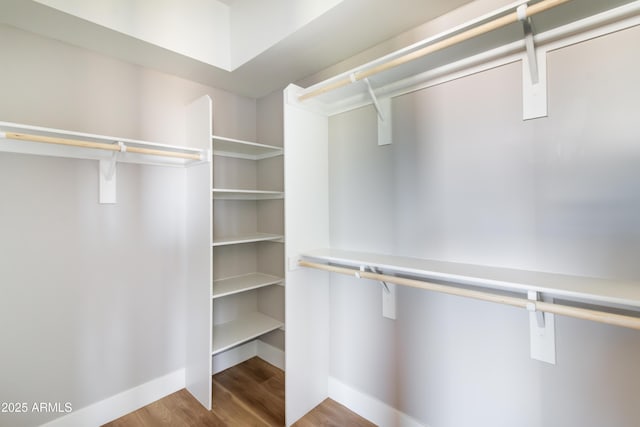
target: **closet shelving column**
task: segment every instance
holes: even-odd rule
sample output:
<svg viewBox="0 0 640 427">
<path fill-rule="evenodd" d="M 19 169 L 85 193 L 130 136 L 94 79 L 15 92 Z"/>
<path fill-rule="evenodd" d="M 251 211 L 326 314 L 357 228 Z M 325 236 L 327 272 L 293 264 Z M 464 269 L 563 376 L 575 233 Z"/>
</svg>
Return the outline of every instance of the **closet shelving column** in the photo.
<svg viewBox="0 0 640 427">
<path fill-rule="evenodd" d="M 282 285 L 284 280 L 279 265 L 271 271 L 264 271 L 257 260 L 262 252 L 273 250 L 273 245 L 277 245 L 276 251 L 282 252 L 281 244 L 284 240 L 283 227 L 276 225 L 267 225 L 267 229 L 263 230 L 265 220 L 260 222 L 260 216 L 265 214 L 264 204 L 269 203 L 282 203 L 285 194 L 279 189 L 258 189 L 257 169 L 258 161 L 283 155 L 283 149 L 279 147 L 212 135 L 214 163 L 220 170 L 213 173 L 212 199 L 214 218 L 212 244 L 214 251 L 214 278 L 212 288 L 212 297 L 214 305 L 212 351 L 214 356 L 273 331 L 284 327 L 284 322 L 255 309 L 259 291 L 264 288 Z M 276 218 L 272 223 L 283 222 Z"/>
</svg>

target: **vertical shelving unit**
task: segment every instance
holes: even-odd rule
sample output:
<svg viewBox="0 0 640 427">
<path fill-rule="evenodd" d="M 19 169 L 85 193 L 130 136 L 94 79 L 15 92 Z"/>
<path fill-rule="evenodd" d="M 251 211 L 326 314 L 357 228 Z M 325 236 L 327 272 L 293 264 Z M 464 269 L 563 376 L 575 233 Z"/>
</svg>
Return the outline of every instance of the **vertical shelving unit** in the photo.
<svg viewBox="0 0 640 427">
<path fill-rule="evenodd" d="M 284 313 L 275 313 L 267 308 L 269 296 L 262 295 L 271 287 L 284 285 L 283 257 L 284 225 L 283 215 L 284 205 L 283 179 L 267 180 L 265 185 L 260 178 L 261 161 L 283 155 L 283 148 L 248 141 L 212 135 L 213 171 L 211 198 L 213 217 L 212 239 L 213 257 L 213 279 L 211 293 L 213 304 L 211 353 L 214 358 L 213 373 L 232 364 L 242 355 L 228 355 L 222 354 L 284 327 Z M 220 364 L 216 364 L 216 356 L 225 359 Z M 274 171 L 275 175 L 282 176 L 282 171 Z M 269 184 L 276 188 L 261 188 Z"/>
</svg>

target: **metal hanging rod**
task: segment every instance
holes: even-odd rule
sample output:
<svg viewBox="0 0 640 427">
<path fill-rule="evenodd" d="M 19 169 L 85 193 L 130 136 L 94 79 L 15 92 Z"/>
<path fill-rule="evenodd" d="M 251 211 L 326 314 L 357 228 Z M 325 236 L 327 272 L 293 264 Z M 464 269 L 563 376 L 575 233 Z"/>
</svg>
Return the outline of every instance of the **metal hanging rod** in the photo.
<svg viewBox="0 0 640 427">
<path fill-rule="evenodd" d="M 301 94 L 298 99 L 303 101 L 345 86 L 406 63 L 481 35 L 517 22 L 521 20 L 521 16 L 517 10 L 513 12 L 444 39 L 386 62 L 361 71 L 356 71 L 345 77 L 327 84 L 309 92 Z M 527 7 L 526 12 L 528 17 L 535 15 L 570 1 L 571 0 L 543 0 L 543 1 Z"/>
<path fill-rule="evenodd" d="M 550 313 L 617 326 L 640 330 L 640 318 L 636 317 L 576 307 L 541 301 L 495 294 L 487 292 L 473 290 L 435 283 L 424 280 L 412 279 L 376 273 L 349 268 L 301 260 L 297 264 L 302 267 L 306 267 L 362 278 L 385 282 L 437 292 L 522 308 L 531 311 Z"/>
<path fill-rule="evenodd" d="M 195 153 L 184 153 L 165 150 L 138 147 L 125 145 L 124 143 L 118 143 L 114 144 L 63 138 L 12 132 L 0 132 L 0 136 L 9 139 L 21 141 L 35 142 L 53 144 L 85 148 L 106 150 L 116 152 L 126 152 L 146 155 L 150 155 L 175 158 L 198 161 L 203 159 L 201 154 Z"/>
</svg>

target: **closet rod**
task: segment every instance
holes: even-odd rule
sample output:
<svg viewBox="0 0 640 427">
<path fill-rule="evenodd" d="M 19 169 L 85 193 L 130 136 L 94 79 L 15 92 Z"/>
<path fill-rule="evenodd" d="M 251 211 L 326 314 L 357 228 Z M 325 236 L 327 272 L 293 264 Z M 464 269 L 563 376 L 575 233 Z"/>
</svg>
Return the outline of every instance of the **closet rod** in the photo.
<svg viewBox="0 0 640 427">
<path fill-rule="evenodd" d="M 449 37 L 422 48 L 368 69 L 360 71 L 356 71 L 350 75 L 333 82 L 329 83 L 310 92 L 301 94 L 298 99 L 302 101 L 345 86 L 355 82 L 422 57 L 435 52 L 503 27 L 519 21 L 520 17 L 518 12 L 516 11 L 498 18 Z M 545 11 L 567 2 L 571 0 L 545 0 L 527 7 L 525 16 L 529 17 Z"/>
<path fill-rule="evenodd" d="M 300 260 L 298 266 L 311 268 L 363 278 L 385 282 L 437 292 L 507 305 L 537 311 L 561 315 L 639 330 L 640 330 L 640 318 L 600 311 L 552 303 L 489 293 L 435 283 L 424 280 L 420 280 L 362 271 L 354 269 Z"/>
<path fill-rule="evenodd" d="M 113 151 L 121 151 L 121 145 L 117 144 L 94 142 L 38 135 L 10 132 L 5 132 L 0 134 L 9 139 L 23 141 L 44 143 L 62 145 L 85 148 L 98 149 Z M 169 157 L 191 160 L 202 160 L 200 154 L 192 153 L 183 153 L 164 150 L 127 146 L 125 151 L 131 153 Z"/>
</svg>

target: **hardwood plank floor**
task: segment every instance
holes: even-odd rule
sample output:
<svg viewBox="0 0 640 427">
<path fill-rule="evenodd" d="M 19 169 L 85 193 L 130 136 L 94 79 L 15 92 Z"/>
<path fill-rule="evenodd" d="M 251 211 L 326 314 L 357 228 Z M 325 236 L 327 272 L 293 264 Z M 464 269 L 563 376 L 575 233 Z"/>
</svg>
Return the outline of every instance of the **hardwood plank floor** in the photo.
<svg viewBox="0 0 640 427">
<path fill-rule="evenodd" d="M 376 427 L 376 425 L 354 413 L 344 406 L 330 399 L 326 399 L 320 404 L 302 418 L 292 425 L 292 427 L 313 427 L 317 426 L 330 427 Z"/>
<path fill-rule="evenodd" d="M 107 424 L 102 427 L 203 427 L 216 426 L 235 427 L 264 427 L 285 426 L 284 372 L 256 357 L 212 376 L 213 404 L 211 412 L 204 409 L 189 392 L 184 389 L 174 393 Z M 343 426 L 366 427 L 375 425 L 350 411 L 345 407 L 328 399 L 293 425 L 297 427 L 322 426 Z"/>
</svg>

